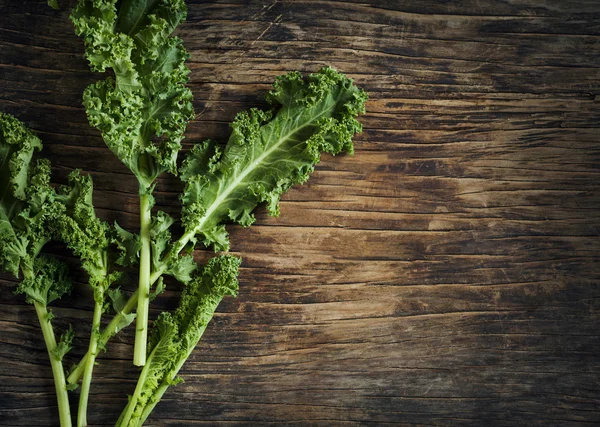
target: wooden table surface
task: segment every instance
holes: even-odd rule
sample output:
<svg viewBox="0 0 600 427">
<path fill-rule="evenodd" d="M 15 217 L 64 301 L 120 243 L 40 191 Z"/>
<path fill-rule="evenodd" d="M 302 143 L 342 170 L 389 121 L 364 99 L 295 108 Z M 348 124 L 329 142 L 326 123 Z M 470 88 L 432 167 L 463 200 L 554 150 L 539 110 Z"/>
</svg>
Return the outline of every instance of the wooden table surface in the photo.
<svg viewBox="0 0 600 427">
<path fill-rule="evenodd" d="M 229 226 L 233 253 L 243 256 L 240 297 L 224 301 L 203 339 L 182 372 L 185 383 L 169 390 L 147 424 L 155 426 L 264 425 L 324 426 L 351 425 L 501 426 L 518 425 L 571 426 L 600 425 L 600 4 L 597 0 L 244 1 L 189 1 L 189 17 L 179 32 L 190 54 L 191 84 L 197 116 L 188 129 L 185 148 L 208 137 L 226 141 L 229 123 L 238 111 L 264 104 L 263 97 L 276 76 L 291 70 L 314 72 L 326 63 L 349 75 L 370 94 L 362 135 L 356 137 L 356 156 L 324 157 L 310 181 L 283 196 L 280 218 L 270 218 L 262 207 L 252 228 Z M 90 173 L 95 181 L 94 200 L 100 216 L 132 230 L 138 229 L 137 182 L 88 124 L 81 102 L 82 89 L 100 77 L 89 72 L 68 17 L 69 4 L 56 13 L 42 0 L 0 0 L 0 110 L 17 116 L 39 133 L 59 184 L 76 167 Z M 0 426 L 56 426 L 58 421 L 51 373 L 34 310 L 13 292 L 16 279 L 2 274 L 0 286 Z M 91 393 L 91 426 L 113 425 L 134 386 L 137 371 L 131 364 L 133 332 L 130 327 L 108 346 L 97 367 Z M 81 272 L 74 294 L 54 308 L 58 329 L 74 323 L 77 336 L 68 364 L 84 354 L 93 306 Z M 157 186 L 158 208 L 177 213 L 178 180 L 164 177 Z M 153 314 L 175 306 L 180 288 L 175 284 L 155 302 Z M 199 249 L 198 260 L 210 256 Z"/>
</svg>

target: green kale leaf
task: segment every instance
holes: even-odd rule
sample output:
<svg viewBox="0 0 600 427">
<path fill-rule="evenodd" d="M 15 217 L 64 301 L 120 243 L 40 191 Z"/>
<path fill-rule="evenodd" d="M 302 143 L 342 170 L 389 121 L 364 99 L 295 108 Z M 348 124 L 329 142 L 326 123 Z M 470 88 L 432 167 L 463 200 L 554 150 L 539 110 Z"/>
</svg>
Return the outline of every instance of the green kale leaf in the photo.
<svg viewBox="0 0 600 427">
<path fill-rule="evenodd" d="M 174 314 L 163 312 L 155 322 L 148 344 L 148 359 L 142 371 L 135 391 L 116 425 L 120 427 L 141 425 L 161 398 L 169 386 L 180 382 L 176 375 L 197 344 L 214 314 L 218 305 L 225 295 L 236 295 L 238 287 L 237 275 L 241 259 L 230 255 L 222 255 L 210 259 L 202 271 L 193 278 L 184 289 L 179 305 Z"/>
<path fill-rule="evenodd" d="M 232 133 L 224 149 L 211 141 L 195 146 L 185 160 L 181 168 L 181 178 L 186 184 L 181 198 L 183 206 L 182 220 L 186 234 L 182 242 L 193 241 L 198 234 L 206 246 L 213 244 L 215 250 L 227 250 L 229 246 L 228 236 L 223 224 L 229 219 L 246 227 L 254 222 L 253 211 L 259 203 L 265 202 L 271 215 L 277 216 L 279 212 L 278 203 L 281 194 L 293 185 L 304 183 L 309 177 L 323 152 L 335 155 L 343 151 L 353 153 L 352 137 L 363 129 L 355 117 L 364 111 L 364 104 L 367 94 L 353 85 L 352 80 L 331 68 L 327 67 L 305 79 L 297 71 L 278 78 L 267 99 L 274 107 L 268 111 L 254 109 L 239 114 L 232 125 Z"/>
<path fill-rule="evenodd" d="M 90 123 L 101 131 L 106 144 L 137 177 L 142 191 L 150 193 L 154 179 L 164 171 L 177 173 L 176 162 L 187 123 L 194 116 L 191 91 L 184 85 L 188 80 L 189 69 L 184 65 L 188 56 L 179 38 L 170 36 L 176 26 L 186 18 L 187 10 L 183 0 L 133 0 L 118 2 L 114 0 L 81 0 L 74 9 L 71 17 L 78 35 L 83 36 L 86 48 L 86 56 L 93 71 L 102 72 L 111 67 L 115 75 L 88 87 L 84 94 L 84 102 Z"/>
</svg>

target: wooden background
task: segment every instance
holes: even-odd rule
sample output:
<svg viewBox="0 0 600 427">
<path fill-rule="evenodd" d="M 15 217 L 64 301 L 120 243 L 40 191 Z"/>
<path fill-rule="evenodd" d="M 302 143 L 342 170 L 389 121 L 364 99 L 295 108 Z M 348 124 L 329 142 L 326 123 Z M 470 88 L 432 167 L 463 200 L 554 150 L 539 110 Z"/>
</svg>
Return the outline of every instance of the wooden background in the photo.
<svg viewBox="0 0 600 427">
<path fill-rule="evenodd" d="M 245 1 L 189 1 L 189 18 L 179 33 L 190 53 L 191 83 L 197 116 L 189 128 L 186 146 L 208 137 L 224 141 L 235 112 L 264 104 L 262 100 L 275 76 L 291 70 L 314 72 L 327 63 L 348 74 L 371 94 L 362 134 L 356 138 L 356 156 L 324 157 L 310 182 L 285 194 L 279 219 L 269 218 L 261 207 L 256 225 L 246 229 L 230 225 L 233 252 L 244 257 L 239 298 L 226 300 L 183 372 L 185 383 L 168 392 L 147 424 L 155 426 L 264 425 L 327 426 L 347 425 L 466 426 L 551 425 L 561 426 L 600 425 L 600 186 L 600 2 L 595 0 Z M 41 135 L 59 183 L 75 167 L 91 173 L 95 182 L 95 202 L 101 217 L 136 230 L 138 205 L 136 181 L 103 144 L 96 131 L 89 127 L 80 101 L 83 88 L 100 77 L 89 73 L 79 40 L 73 33 L 65 1 L 61 12 L 50 10 L 43 0 L 0 0 L 0 110 L 17 115 Z M 12 293 L 16 280 L 3 274 L 0 285 L 0 426 L 50 426 L 58 423 L 51 373 L 33 309 Z M 93 426 L 113 425 L 133 388 L 137 370 L 131 365 L 132 327 L 111 343 L 95 372 L 89 420 Z M 78 336 L 70 361 L 83 354 L 91 319 L 91 298 L 82 273 L 73 296 L 55 307 L 59 329 L 73 322 Z M 178 181 L 166 178 L 157 187 L 158 207 L 176 213 Z M 179 289 L 175 285 L 155 303 L 153 315 L 176 304 Z"/>
</svg>

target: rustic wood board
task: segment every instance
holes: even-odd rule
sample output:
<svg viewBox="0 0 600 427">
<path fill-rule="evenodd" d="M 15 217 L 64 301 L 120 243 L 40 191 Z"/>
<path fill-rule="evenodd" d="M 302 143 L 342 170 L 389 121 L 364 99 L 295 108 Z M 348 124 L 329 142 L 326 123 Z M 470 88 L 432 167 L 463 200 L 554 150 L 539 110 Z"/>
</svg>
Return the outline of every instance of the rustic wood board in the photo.
<svg viewBox="0 0 600 427">
<path fill-rule="evenodd" d="M 310 73 L 328 63 L 352 77 L 371 94 L 362 134 L 356 138 L 356 156 L 324 157 L 310 181 L 284 195 L 280 218 L 271 218 L 260 208 L 256 225 L 247 229 L 231 226 L 232 251 L 244 257 L 239 298 L 226 300 L 183 372 L 185 383 L 168 392 L 147 424 L 155 426 L 244 425 L 554 425 L 600 425 L 600 187 L 600 2 L 595 0 L 327 1 L 227 1 L 189 1 L 189 18 L 179 33 L 190 53 L 191 83 L 197 116 L 189 128 L 186 146 L 208 137 L 223 141 L 228 137 L 228 124 L 239 110 L 264 105 L 263 98 L 275 76 L 294 69 Z M 91 173 L 95 182 L 95 202 L 101 217 L 136 230 L 138 205 L 136 182 L 88 124 L 80 101 L 83 88 L 98 78 L 89 72 L 68 19 L 68 4 L 56 13 L 41 0 L 0 0 L 0 110 L 17 115 L 41 135 L 59 183 L 76 167 Z M 51 374 L 33 309 L 12 293 L 17 281 L 3 274 L 0 285 L 0 426 L 42 426 L 58 424 Z M 136 370 L 130 363 L 133 339 L 131 327 L 112 343 L 95 371 L 89 420 L 93 426 L 113 425 L 134 386 Z M 72 322 L 78 335 L 70 361 L 83 354 L 91 318 L 91 299 L 81 273 L 73 296 L 55 307 L 59 329 Z M 157 185 L 158 207 L 176 213 L 179 184 L 167 177 Z M 155 303 L 153 315 L 176 304 L 179 287 L 173 286 Z"/>
</svg>

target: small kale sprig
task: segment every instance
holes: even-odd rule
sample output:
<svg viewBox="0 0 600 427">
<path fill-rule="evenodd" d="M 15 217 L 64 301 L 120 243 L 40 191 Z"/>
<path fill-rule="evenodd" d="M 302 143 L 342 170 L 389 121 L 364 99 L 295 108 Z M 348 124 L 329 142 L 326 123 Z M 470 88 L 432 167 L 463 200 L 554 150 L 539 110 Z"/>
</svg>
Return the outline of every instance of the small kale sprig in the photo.
<svg viewBox="0 0 600 427">
<path fill-rule="evenodd" d="M 87 408 L 93 371 L 97 354 L 102 347 L 99 343 L 101 320 L 106 304 L 106 296 L 112 283 L 118 279 L 119 273 L 113 270 L 109 262 L 109 247 L 114 233 L 107 223 L 97 218 L 92 202 L 93 184 L 90 176 L 84 176 L 77 170 L 69 174 L 69 185 L 61 187 L 58 192 L 57 199 L 66 207 L 65 212 L 54 221 L 52 226 L 58 239 L 66 243 L 76 256 L 80 258 L 83 269 L 88 273 L 90 286 L 94 294 L 94 309 L 86 362 L 82 366 L 82 382 L 78 409 L 77 422 L 78 426 L 87 426 Z M 75 387 L 76 382 L 70 384 Z"/>
<path fill-rule="evenodd" d="M 52 238 L 51 223 L 64 214 L 64 205 L 57 201 L 55 192 L 50 185 L 50 163 L 42 159 L 33 162 L 34 153 L 42 148 L 41 141 L 17 119 L 7 114 L 0 113 L 0 269 L 11 273 L 18 277 L 20 273 L 23 278 L 16 292 L 26 295 L 26 300 L 35 307 L 52 368 L 58 404 L 59 415 L 61 427 L 71 426 L 71 417 L 64 371 L 62 360 L 71 347 L 73 335 L 71 328 L 57 342 L 51 321 L 53 317 L 47 306 L 71 291 L 71 283 L 68 277 L 66 265 L 55 258 L 41 254 L 41 250 Z"/>
</svg>

